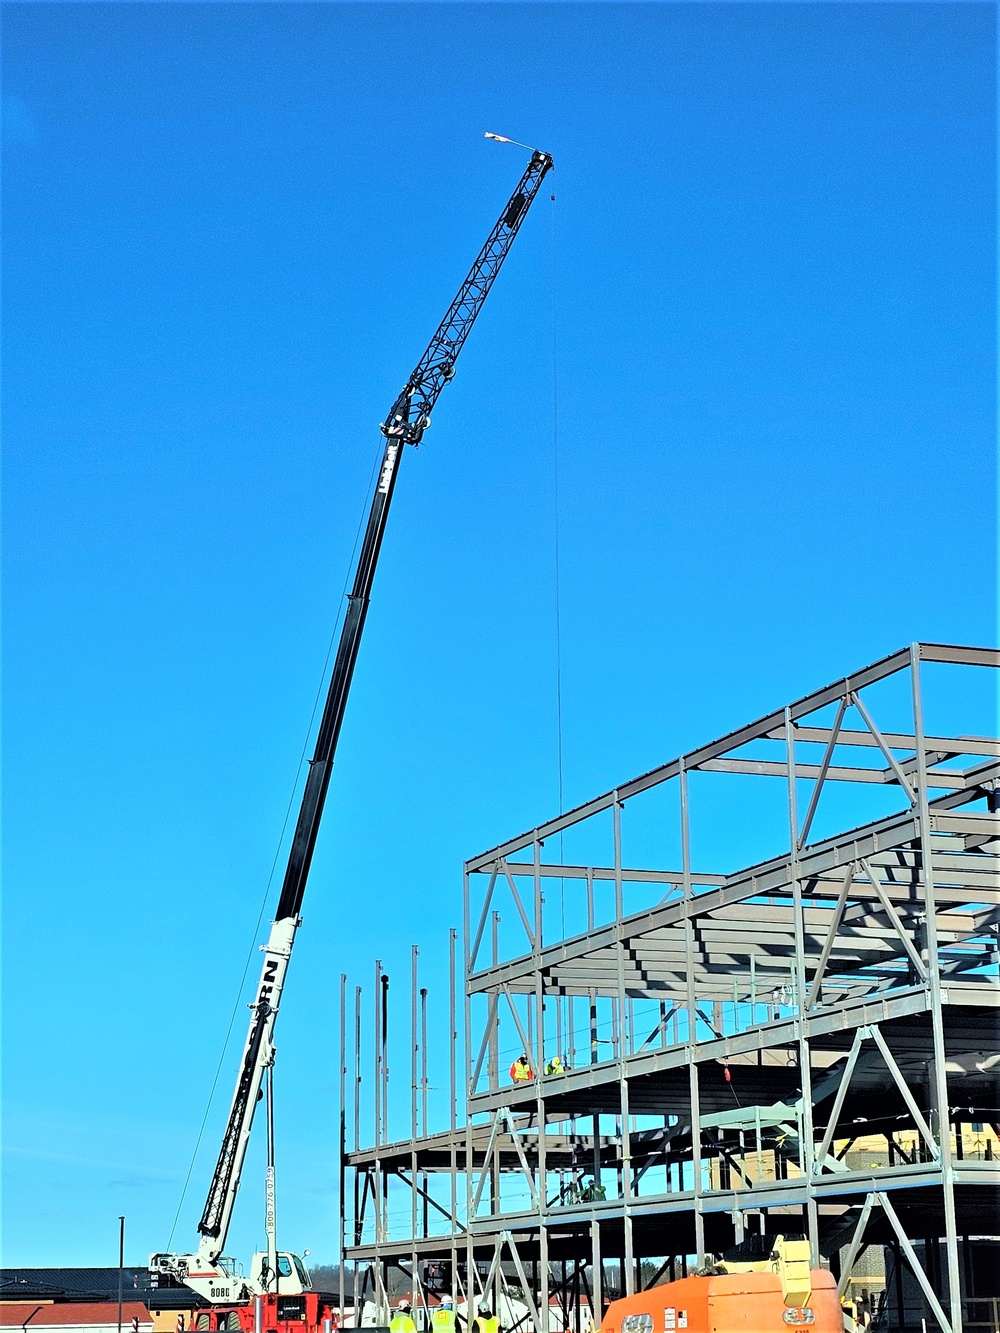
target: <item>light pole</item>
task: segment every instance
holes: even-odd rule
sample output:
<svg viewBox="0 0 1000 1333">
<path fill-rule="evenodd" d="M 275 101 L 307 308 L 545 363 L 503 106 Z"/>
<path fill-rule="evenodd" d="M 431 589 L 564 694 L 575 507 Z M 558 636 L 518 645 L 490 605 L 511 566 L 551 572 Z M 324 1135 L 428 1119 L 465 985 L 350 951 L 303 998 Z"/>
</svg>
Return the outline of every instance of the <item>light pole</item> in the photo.
<svg viewBox="0 0 1000 1333">
<path fill-rule="evenodd" d="M 119 1253 L 118 1272 L 117 1331 L 121 1333 L 122 1327 L 123 1283 L 125 1216 L 119 1216 Z"/>
</svg>

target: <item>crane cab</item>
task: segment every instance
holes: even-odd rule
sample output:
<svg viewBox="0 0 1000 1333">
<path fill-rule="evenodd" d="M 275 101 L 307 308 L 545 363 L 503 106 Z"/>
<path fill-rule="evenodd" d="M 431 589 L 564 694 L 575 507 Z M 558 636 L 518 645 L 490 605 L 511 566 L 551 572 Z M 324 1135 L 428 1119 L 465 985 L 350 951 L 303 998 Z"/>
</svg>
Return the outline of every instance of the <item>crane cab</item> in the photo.
<svg viewBox="0 0 1000 1333">
<path fill-rule="evenodd" d="M 277 1268 L 277 1282 L 269 1278 L 267 1251 L 254 1253 L 249 1273 L 252 1291 L 266 1293 L 275 1290 L 282 1296 L 297 1296 L 313 1289 L 311 1278 L 301 1257 L 291 1252 L 278 1252 L 276 1256 Z"/>
</svg>

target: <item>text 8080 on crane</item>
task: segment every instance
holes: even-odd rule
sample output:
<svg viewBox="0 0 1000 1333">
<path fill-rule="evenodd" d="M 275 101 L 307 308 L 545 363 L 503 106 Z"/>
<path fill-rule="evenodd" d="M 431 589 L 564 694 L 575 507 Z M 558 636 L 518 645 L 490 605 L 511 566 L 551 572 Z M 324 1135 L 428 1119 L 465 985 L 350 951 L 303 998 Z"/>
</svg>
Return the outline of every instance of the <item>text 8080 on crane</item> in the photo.
<svg viewBox="0 0 1000 1333">
<path fill-rule="evenodd" d="M 212 1303 L 239 1302 L 264 1293 L 300 1294 L 312 1285 L 306 1269 L 297 1255 L 276 1251 L 272 1194 L 269 1188 L 267 1251 L 256 1254 L 246 1277 L 230 1259 L 222 1257 L 264 1074 L 273 1066 L 275 1024 L 327 791 L 388 513 L 398 473 L 401 443 L 419 445 L 443 386 L 454 376 L 456 361 L 553 159 L 547 153 L 533 151 L 530 162 L 426 349 L 381 426 L 386 442 L 341 632 L 318 733 L 301 802 L 277 910 L 264 951 L 264 960 L 225 1131 L 198 1229 L 201 1239 L 192 1253 L 157 1253 L 150 1256 L 150 1269 L 167 1280 L 180 1280 Z"/>
</svg>

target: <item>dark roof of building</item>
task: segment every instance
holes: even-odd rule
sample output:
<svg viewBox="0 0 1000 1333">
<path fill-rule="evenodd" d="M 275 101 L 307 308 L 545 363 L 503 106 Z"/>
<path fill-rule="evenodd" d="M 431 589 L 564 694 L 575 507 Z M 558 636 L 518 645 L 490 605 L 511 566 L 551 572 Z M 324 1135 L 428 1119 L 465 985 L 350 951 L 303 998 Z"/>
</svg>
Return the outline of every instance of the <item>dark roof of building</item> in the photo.
<svg viewBox="0 0 1000 1333">
<path fill-rule="evenodd" d="M 119 1270 L 115 1267 L 89 1268 L 0 1268 L 0 1301 L 52 1300 L 59 1303 L 74 1302 L 117 1301 Z M 127 1267 L 122 1270 L 123 1279 L 122 1292 L 124 1299 L 173 1308 L 194 1308 L 204 1303 L 192 1289 L 182 1285 L 164 1287 L 162 1276 L 155 1287 L 148 1267 Z"/>
</svg>

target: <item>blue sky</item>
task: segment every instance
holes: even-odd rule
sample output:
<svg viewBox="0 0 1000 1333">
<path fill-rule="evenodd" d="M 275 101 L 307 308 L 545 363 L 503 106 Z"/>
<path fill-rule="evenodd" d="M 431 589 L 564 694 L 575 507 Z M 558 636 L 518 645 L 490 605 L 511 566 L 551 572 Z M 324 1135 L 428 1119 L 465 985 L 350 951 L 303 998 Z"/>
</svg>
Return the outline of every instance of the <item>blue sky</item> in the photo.
<svg viewBox="0 0 1000 1333">
<path fill-rule="evenodd" d="M 7 4 L 5 23 L 6 835 L 4 947 L 4 1260 L 10 1264 L 113 1263 L 118 1213 L 129 1215 L 129 1262 L 165 1247 L 268 878 L 380 437 L 377 428 L 522 169 L 522 153 L 483 141 L 491 129 L 551 150 L 558 168 L 523 230 L 419 451 L 405 458 L 280 1025 L 279 1160 L 283 1243 L 329 1259 L 335 1248 L 336 994 L 341 970 L 369 989 L 376 956 L 402 992 L 414 942 L 440 1019 L 448 927 L 461 925 L 461 861 L 557 811 L 554 420 L 557 415 L 564 778 L 569 805 L 912 640 L 995 641 L 995 10 L 986 4 L 702 4 L 627 5 Z M 191 1245 L 235 1068 L 230 1049 L 173 1244 Z M 256 1147 L 228 1247 L 245 1259 L 261 1238 L 263 1212 Z M 405 1128 L 405 1057 L 400 1046 L 395 1126 Z"/>
</svg>

